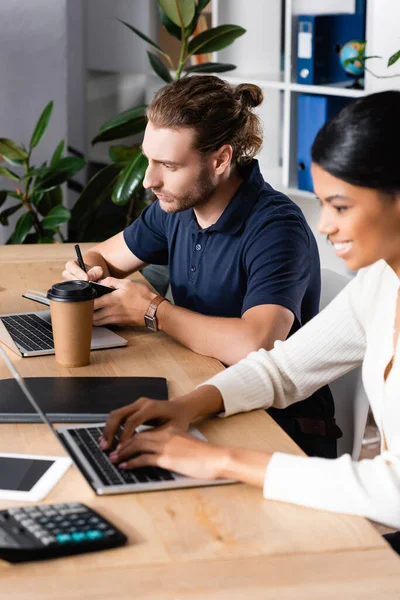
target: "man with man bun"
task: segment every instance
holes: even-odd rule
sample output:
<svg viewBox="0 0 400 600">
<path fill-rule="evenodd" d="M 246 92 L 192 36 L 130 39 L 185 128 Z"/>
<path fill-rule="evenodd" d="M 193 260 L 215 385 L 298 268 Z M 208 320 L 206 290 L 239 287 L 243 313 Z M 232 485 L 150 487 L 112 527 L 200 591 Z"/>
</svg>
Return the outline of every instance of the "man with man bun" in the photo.
<svg viewBox="0 0 400 600">
<path fill-rule="evenodd" d="M 261 122 L 253 111 L 263 100 L 261 88 L 252 84 L 242 84 L 235 87 L 215 76 L 202 75 L 182 78 L 167 85 L 156 94 L 147 111 L 148 121 L 142 146 L 148 165 L 143 185 L 155 193 L 156 201 L 142 212 L 141 216 L 121 233 L 93 247 L 84 257 L 87 275 L 74 260 L 67 263 L 63 275 L 65 279 L 90 279 L 115 288 L 115 292 L 103 296 L 95 301 L 94 325 L 114 324 L 144 326 L 154 331 L 160 329 L 195 352 L 217 358 L 226 365 L 232 365 L 259 348 L 271 349 L 276 340 L 283 340 L 318 313 L 320 290 L 320 266 L 316 242 L 299 207 L 264 181 L 255 157 L 262 145 Z M 332 399 L 328 391 L 320 391 L 319 395 L 272 415 L 309 454 L 336 456 L 336 446 Z M 127 276 L 148 264 L 168 265 L 174 305 L 144 284 L 131 281 Z"/>
</svg>

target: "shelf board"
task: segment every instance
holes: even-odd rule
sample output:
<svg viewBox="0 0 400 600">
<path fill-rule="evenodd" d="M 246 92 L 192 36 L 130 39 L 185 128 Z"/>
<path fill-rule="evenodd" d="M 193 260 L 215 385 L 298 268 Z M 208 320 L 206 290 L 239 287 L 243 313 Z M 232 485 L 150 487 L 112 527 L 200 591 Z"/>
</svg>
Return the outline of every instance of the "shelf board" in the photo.
<svg viewBox="0 0 400 600">
<path fill-rule="evenodd" d="M 290 83 L 287 88 L 292 91 L 313 94 L 332 95 L 336 96 L 356 98 L 364 96 L 366 94 L 365 90 L 350 89 L 345 86 L 348 85 L 348 81 L 347 82 L 341 83 L 326 85 L 308 85 L 296 83 Z"/>
<path fill-rule="evenodd" d="M 269 76 L 264 74 L 250 74 L 238 73 L 229 75 L 221 74 L 222 78 L 234 85 L 246 82 L 253 83 L 265 89 L 289 90 L 295 92 L 299 92 L 312 94 L 331 95 L 344 97 L 357 98 L 365 95 L 365 90 L 347 89 L 348 82 L 326 85 L 308 85 L 292 82 L 290 83 L 284 82 L 283 73 L 273 75 Z"/>
<path fill-rule="evenodd" d="M 252 83 L 261 87 L 262 88 L 266 88 L 283 90 L 288 85 L 283 82 L 283 73 L 268 74 L 256 73 L 248 73 L 234 72 L 234 74 L 221 74 L 220 77 L 234 85 L 246 82 L 247 83 Z"/>
</svg>

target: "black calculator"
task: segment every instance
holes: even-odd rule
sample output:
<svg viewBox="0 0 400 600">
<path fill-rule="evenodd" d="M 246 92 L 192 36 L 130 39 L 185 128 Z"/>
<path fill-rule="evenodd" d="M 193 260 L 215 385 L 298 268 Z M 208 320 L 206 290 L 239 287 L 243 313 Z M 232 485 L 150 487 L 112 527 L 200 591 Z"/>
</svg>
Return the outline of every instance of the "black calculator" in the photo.
<svg viewBox="0 0 400 600">
<path fill-rule="evenodd" d="M 81 503 L 73 502 L 72 503 L 52 504 L 12 508 L 0 511 L 0 558 L 12 563 L 49 559 L 58 557 L 95 551 L 122 546 L 127 542 L 127 537 L 106 519 L 92 509 Z"/>
</svg>

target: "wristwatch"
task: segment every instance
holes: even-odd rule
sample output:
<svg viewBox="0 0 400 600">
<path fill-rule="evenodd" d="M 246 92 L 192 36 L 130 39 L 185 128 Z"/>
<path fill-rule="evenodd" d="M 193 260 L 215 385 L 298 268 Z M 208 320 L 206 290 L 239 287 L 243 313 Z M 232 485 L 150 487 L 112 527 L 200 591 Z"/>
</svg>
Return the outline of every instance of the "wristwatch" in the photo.
<svg viewBox="0 0 400 600">
<path fill-rule="evenodd" d="M 157 295 L 151 302 L 144 316 L 144 320 L 145 326 L 149 329 L 154 332 L 158 331 L 158 324 L 156 314 L 158 307 L 166 298 L 162 296 Z"/>
</svg>

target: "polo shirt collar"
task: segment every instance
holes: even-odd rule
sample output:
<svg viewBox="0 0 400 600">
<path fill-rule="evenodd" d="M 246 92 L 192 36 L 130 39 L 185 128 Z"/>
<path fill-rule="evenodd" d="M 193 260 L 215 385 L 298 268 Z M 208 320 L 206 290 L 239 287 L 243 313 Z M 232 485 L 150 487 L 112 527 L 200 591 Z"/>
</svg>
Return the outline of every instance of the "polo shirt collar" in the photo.
<svg viewBox="0 0 400 600">
<path fill-rule="evenodd" d="M 253 159 L 249 164 L 242 168 L 241 175 L 244 178 L 239 187 L 217 222 L 202 231 L 207 232 L 217 231 L 232 234 L 237 233 L 250 213 L 258 199 L 260 193 L 264 185 L 264 180 L 260 172 L 258 161 Z M 185 225 L 199 230 L 193 209 L 192 208 L 179 213 L 181 222 Z"/>
</svg>

